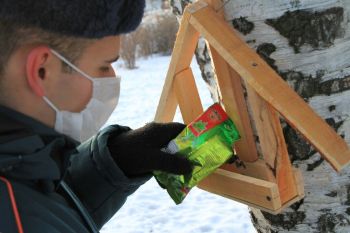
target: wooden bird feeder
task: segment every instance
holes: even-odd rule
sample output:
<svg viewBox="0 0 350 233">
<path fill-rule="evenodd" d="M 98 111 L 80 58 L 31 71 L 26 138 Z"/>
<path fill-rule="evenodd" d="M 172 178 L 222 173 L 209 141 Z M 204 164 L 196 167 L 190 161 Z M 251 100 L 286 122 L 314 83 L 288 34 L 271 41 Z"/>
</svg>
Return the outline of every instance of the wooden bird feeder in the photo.
<svg viewBox="0 0 350 233">
<path fill-rule="evenodd" d="M 201 0 L 186 7 L 177 37 L 165 83 L 155 118 L 156 122 L 169 122 L 173 120 L 178 104 L 185 123 L 189 123 L 202 113 L 203 109 L 190 65 L 195 51 L 200 34 L 206 39 L 210 51 L 219 89 L 221 93 L 223 106 L 228 114 L 235 123 L 243 138 L 234 145 L 239 158 L 244 162 L 245 167 L 238 167 L 234 165 L 225 165 L 201 182 L 199 188 L 203 189 L 274 214 L 280 213 L 283 209 L 300 200 L 304 197 L 304 188 L 301 172 L 297 169 L 292 167 L 288 153 L 280 122 L 280 116 L 304 137 L 323 157 L 337 172 L 348 165 L 350 160 L 350 151 L 346 142 L 320 117 L 303 100 L 267 63 L 239 37 L 237 32 L 228 25 L 221 14 L 215 11 L 222 5 L 222 0 Z M 253 123 L 260 142 L 261 152 L 258 153 L 252 129 Z M 242 85 L 246 86 L 247 98 L 244 97 L 244 91 Z M 247 105 L 252 109 L 249 113 Z"/>
</svg>

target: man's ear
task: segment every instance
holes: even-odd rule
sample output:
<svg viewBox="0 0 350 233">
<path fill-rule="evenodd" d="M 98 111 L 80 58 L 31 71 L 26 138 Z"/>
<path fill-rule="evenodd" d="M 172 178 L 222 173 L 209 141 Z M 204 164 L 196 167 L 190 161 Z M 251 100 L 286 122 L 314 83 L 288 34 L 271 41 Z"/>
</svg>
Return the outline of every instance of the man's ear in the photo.
<svg viewBox="0 0 350 233">
<path fill-rule="evenodd" d="M 38 96 L 43 97 L 45 94 L 44 83 L 48 78 L 48 70 L 47 72 L 48 64 L 48 59 L 50 55 L 51 57 L 51 53 L 49 48 L 45 46 L 40 46 L 32 49 L 28 55 L 26 65 L 26 77 L 29 85 L 33 92 Z"/>
</svg>

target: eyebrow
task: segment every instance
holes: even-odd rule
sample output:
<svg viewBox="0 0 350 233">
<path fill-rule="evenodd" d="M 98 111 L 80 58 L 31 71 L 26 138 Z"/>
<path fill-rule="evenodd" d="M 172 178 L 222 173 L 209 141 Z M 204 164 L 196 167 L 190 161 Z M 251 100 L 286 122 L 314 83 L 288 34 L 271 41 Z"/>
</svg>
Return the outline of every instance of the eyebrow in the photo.
<svg viewBox="0 0 350 233">
<path fill-rule="evenodd" d="M 107 63 L 113 63 L 119 60 L 120 56 L 119 54 L 117 57 L 110 60 L 106 60 Z"/>
</svg>

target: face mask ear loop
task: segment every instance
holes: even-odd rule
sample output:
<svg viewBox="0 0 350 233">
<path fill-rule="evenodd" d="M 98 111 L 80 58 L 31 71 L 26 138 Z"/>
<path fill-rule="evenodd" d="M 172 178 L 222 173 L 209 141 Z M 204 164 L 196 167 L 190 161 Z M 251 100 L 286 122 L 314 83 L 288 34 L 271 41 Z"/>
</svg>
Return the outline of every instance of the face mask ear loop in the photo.
<svg viewBox="0 0 350 233">
<path fill-rule="evenodd" d="M 79 68 L 69 61 L 67 59 L 57 52 L 55 50 L 51 49 L 51 52 L 61 60 L 77 72 L 79 73 L 88 79 L 93 82 L 93 78 L 91 77 L 81 70 Z"/>
<path fill-rule="evenodd" d="M 44 101 L 53 109 L 54 109 L 57 114 L 59 111 L 59 109 L 45 96 L 43 96 Z"/>
</svg>

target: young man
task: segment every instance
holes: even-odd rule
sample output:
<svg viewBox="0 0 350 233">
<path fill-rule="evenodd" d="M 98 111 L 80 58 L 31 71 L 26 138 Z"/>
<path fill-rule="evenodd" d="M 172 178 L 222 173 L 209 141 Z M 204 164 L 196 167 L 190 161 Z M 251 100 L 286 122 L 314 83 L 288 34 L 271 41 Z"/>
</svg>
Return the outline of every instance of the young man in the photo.
<svg viewBox="0 0 350 233">
<path fill-rule="evenodd" d="M 188 161 L 177 155 L 170 155 L 160 150 L 183 129 L 184 125 L 177 123 L 162 124 L 151 123 L 137 130 L 118 125 L 110 126 L 100 132 L 97 132 L 115 108 L 118 99 L 120 78 L 116 76 L 111 64 L 119 58 L 120 35 L 134 30 L 140 23 L 144 8 L 145 0 L 0 0 L 0 7 L 0 233 L 22 232 L 29 233 L 45 232 L 52 233 L 56 232 L 73 233 L 97 232 L 115 213 L 124 203 L 127 197 L 150 178 L 153 170 L 161 170 L 178 174 L 185 174 L 191 171 L 192 167 Z"/>
</svg>

